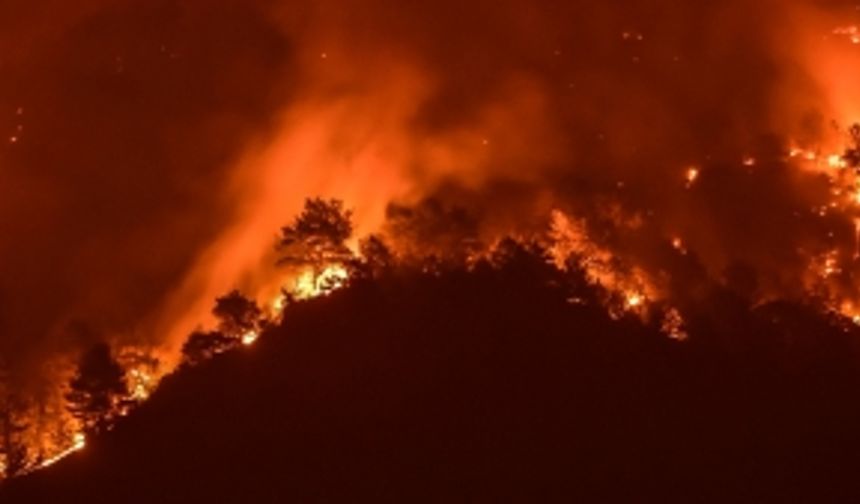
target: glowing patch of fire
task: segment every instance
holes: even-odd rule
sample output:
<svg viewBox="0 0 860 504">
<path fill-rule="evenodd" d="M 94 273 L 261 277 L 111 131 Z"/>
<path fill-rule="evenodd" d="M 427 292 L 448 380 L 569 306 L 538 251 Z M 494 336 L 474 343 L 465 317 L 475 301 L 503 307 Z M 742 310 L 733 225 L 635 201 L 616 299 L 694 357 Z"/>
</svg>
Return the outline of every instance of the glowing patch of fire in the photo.
<svg viewBox="0 0 860 504">
<path fill-rule="evenodd" d="M 259 337 L 259 333 L 253 330 L 249 331 L 242 335 L 241 340 L 243 345 L 249 346 L 256 342 Z"/>
<path fill-rule="evenodd" d="M 73 443 L 70 447 L 65 450 L 42 462 L 39 467 L 44 468 L 52 465 L 58 462 L 64 458 L 72 454 L 85 448 L 86 442 L 85 435 L 79 432 L 74 434 Z"/>
<path fill-rule="evenodd" d="M 155 384 L 155 381 L 152 375 L 140 369 L 131 369 L 128 373 L 131 384 L 130 390 L 132 399 L 139 401 L 146 400 L 150 395 Z"/>
<path fill-rule="evenodd" d="M 323 270 L 320 274 L 315 277 L 313 271 L 305 271 L 296 279 L 294 290 L 298 299 L 309 299 L 327 294 L 344 286 L 349 277 L 348 271 L 343 266 L 337 265 L 330 265 Z"/>
<path fill-rule="evenodd" d="M 628 308 L 636 308 L 642 305 L 644 301 L 644 297 L 637 293 L 628 294 L 626 301 Z"/>
<path fill-rule="evenodd" d="M 287 299 L 282 295 L 280 295 L 274 299 L 271 304 L 272 306 L 272 310 L 274 314 L 281 314 L 286 307 Z"/>
<path fill-rule="evenodd" d="M 700 173 L 699 169 L 696 167 L 691 167 L 687 169 L 685 176 L 686 183 L 686 187 L 689 188 L 696 182 L 699 177 Z"/>
</svg>

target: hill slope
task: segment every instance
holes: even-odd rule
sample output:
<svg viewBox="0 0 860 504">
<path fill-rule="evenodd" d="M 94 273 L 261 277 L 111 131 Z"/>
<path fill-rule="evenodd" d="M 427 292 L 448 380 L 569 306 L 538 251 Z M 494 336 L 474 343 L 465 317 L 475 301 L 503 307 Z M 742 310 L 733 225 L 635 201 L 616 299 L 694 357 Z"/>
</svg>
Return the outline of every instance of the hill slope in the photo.
<svg viewBox="0 0 860 504">
<path fill-rule="evenodd" d="M 806 339 L 791 337 L 772 312 L 748 316 L 769 324 L 744 326 L 756 342 L 726 346 L 706 338 L 679 344 L 630 320 L 612 321 L 602 310 L 568 303 L 562 290 L 508 270 L 400 279 L 357 285 L 326 298 L 290 307 L 282 325 L 265 334 L 257 344 L 169 377 L 151 400 L 109 434 L 55 467 L 11 483 L 0 494 L 2 503 L 341 502 L 452 502 L 641 501 L 778 501 L 847 497 L 860 456 L 860 414 L 856 402 L 860 374 L 848 340 L 834 331 Z"/>
</svg>

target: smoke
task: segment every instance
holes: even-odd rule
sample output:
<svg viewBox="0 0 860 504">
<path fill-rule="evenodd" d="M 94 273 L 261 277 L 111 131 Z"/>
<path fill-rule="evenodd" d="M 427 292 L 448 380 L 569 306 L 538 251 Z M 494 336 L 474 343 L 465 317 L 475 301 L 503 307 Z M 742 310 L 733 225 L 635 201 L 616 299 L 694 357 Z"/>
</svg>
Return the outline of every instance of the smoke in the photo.
<svg viewBox="0 0 860 504">
<path fill-rule="evenodd" d="M 291 62 L 288 41 L 261 9 L 243 2 L 192 3 L 128 1 L 124 2 L 44 2 L 3 2 L 1 17 L 10 29 L 4 30 L 0 61 L 4 77 L 0 83 L 0 259 L 4 271 L 0 283 L 0 333 L 4 351 L 13 355 L 18 363 L 73 349 L 95 337 L 131 338 L 137 320 L 160 305 L 160 299 L 194 262 L 197 249 L 217 236 L 230 212 L 221 191 L 233 162 L 241 153 L 249 134 L 267 129 L 275 110 L 290 92 L 284 73 Z"/>
<path fill-rule="evenodd" d="M 810 258 L 830 250 L 854 250 L 853 211 L 835 212 L 824 218 L 812 211 L 832 201 L 830 181 L 783 155 L 793 144 L 808 149 L 839 147 L 844 139 L 831 123 L 844 128 L 853 120 L 857 47 L 832 29 L 853 23 L 852 11 L 841 2 L 727 0 L 698 2 L 627 0 L 619 2 L 440 1 L 409 5 L 391 0 L 128 2 L 57 3 L 50 20 L 30 9 L 18 11 L 14 30 L 5 31 L 0 62 L 7 78 L 0 82 L 0 131 L 19 138 L 0 147 L 0 302 L 0 328 L 5 346 L 25 356 L 76 346 L 86 333 L 175 347 L 206 316 L 214 297 L 236 287 L 266 300 L 284 279 L 272 265 L 275 235 L 309 196 L 341 197 L 354 211 L 359 234 L 383 229 L 389 204 L 407 207 L 429 199 L 468 210 L 487 240 L 512 230 L 538 229 L 554 208 L 585 218 L 595 239 L 656 275 L 678 273 L 669 241 L 680 236 L 689 257 L 716 279 L 741 264 L 755 272 L 762 289 L 792 295 L 803 291 Z M 684 177 L 691 165 L 702 174 L 692 187 Z M 93 329 L 70 332 L 69 323 L 80 319 Z"/>
</svg>

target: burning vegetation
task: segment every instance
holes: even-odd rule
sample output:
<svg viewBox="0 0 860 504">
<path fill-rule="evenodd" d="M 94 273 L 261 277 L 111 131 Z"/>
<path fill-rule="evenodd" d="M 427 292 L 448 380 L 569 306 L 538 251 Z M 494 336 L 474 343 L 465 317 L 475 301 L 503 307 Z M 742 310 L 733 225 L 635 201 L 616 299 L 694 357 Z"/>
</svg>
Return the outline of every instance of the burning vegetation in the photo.
<svg viewBox="0 0 860 504">
<path fill-rule="evenodd" d="M 235 289 L 214 300 L 212 327 L 200 327 L 187 336 L 181 350 L 180 370 L 253 345 L 279 323 L 292 305 L 326 295 L 357 282 L 367 282 L 400 270 L 433 276 L 456 270 L 474 271 L 498 267 L 527 258 L 564 281 L 570 305 L 601 307 L 614 319 L 626 319 L 659 330 L 667 338 L 683 343 L 693 336 L 686 318 L 700 316 L 704 301 L 688 294 L 680 298 L 676 290 L 678 281 L 699 283 L 693 291 L 713 289 L 703 270 L 698 278 L 673 278 L 675 270 L 654 271 L 653 266 L 613 249 L 610 233 L 636 232 L 646 225 L 647 217 L 628 213 L 618 205 L 608 205 L 601 218 L 605 236 L 599 240 L 590 221 L 561 210 L 552 210 L 541 231 L 511 236 L 486 234 L 465 208 L 449 206 L 437 200 L 427 200 L 412 207 L 390 206 L 382 233 L 355 240 L 352 213 L 341 201 L 311 198 L 291 223 L 283 227 L 274 246 L 277 283 L 274 296 L 255 299 Z M 151 395 L 164 375 L 177 371 L 164 365 L 155 352 L 133 347 L 114 348 L 101 341 L 79 355 L 76 363 L 63 372 L 67 378 L 62 388 L 29 397 L 15 389 L 12 376 L 4 375 L 1 450 L 6 478 L 46 467 L 85 447 L 85 439 L 108 431 Z M 808 306 L 823 318 L 837 316 L 836 324 L 856 324 L 853 272 L 858 257 L 856 240 L 849 251 L 836 247 L 808 257 L 807 295 L 788 300 Z M 851 129 L 846 149 L 833 155 L 792 147 L 781 161 L 785 166 L 814 173 L 826 182 L 833 200 L 823 209 L 808 209 L 823 219 L 835 213 L 858 221 L 858 150 L 860 146 L 860 126 Z M 771 292 L 759 290 L 755 279 L 741 270 L 716 283 L 733 291 L 750 307 L 780 300 Z M 696 268 L 696 253 L 681 236 L 666 236 L 663 248 L 677 262 Z M 697 168 L 688 168 L 680 190 L 695 190 L 700 177 L 707 181 Z"/>
<path fill-rule="evenodd" d="M 316 4 L 229 0 L 210 7 L 90 2 L 49 29 L 4 33 L 32 49 L 34 60 L 0 49 L 0 68 L 43 84 L 24 86 L 0 83 L 0 260 L 8 273 L 0 281 L 0 330 L 11 335 L 0 351 L 0 471 L 7 479 L 48 467 L 113 430 L 151 397 L 163 379 L 227 355 L 254 351 L 293 310 L 358 285 L 407 272 L 417 278 L 438 278 L 453 272 L 476 275 L 514 263 L 562 291 L 571 310 L 595 307 L 620 324 L 653 330 L 677 346 L 731 332 L 732 325 L 783 324 L 785 305 L 849 336 L 860 328 L 860 114 L 857 102 L 860 32 L 840 2 L 764 1 L 754 8 L 738 0 L 701 5 L 630 0 L 614 7 L 595 0 L 558 7 L 520 0 L 464 6 L 438 2 L 409 11 L 384 0 Z M 62 33 L 73 42 L 67 52 L 57 47 Z"/>
<path fill-rule="evenodd" d="M 390 205 L 382 233 L 355 240 L 353 214 L 340 200 L 311 198 L 292 222 L 282 228 L 273 248 L 276 283 L 257 290 L 276 294 L 256 299 L 235 289 L 215 299 L 212 327 L 198 327 L 186 339 L 181 349 L 181 366 L 197 366 L 221 354 L 252 346 L 278 323 L 293 304 L 325 296 L 352 283 L 366 281 L 404 267 L 430 276 L 457 269 L 472 270 L 514 260 L 520 253 L 540 258 L 545 267 L 570 277 L 568 302 L 574 305 L 601 306 L 615 319 L 628 318 L 659 329 L 666 337 L 682 343 L 692 336 L 686 318 L 700 310 L 694 295 L 678 293 L 678 282 L 708 282 L 705 271 L 699 279 L 680 278 L 676 264 L 659 269 L 612 245 L 618 235 L 640 233 L 648 224 L 648 216 L 623 208 L 621 200 L 604 204 L 595 220 L 557 209 L 549 212 L 540 231 L 507 235 L 486 231 L 468 209 L 429 199 L 412 206 Z M 64 386 L 29 395 L 17 389 L 10 373 L 3 374 L 2 431 L 0 438 L 3 474 L 11 477 L 46 467 L 85 447 L 85 439 L 106 432 L 148 398 L 165 375 L 176 371 L 158 358 L 158 350 L 139 347 L 113 347 L 101 341 L 79 355 L 76 363 L 61 364 Z M 801 252 L 808 262 L 803 295 L 787 299 L 809 305 L 823 317 L 836 316 L 851 324 L 860 320 L 860 293 L 856 292 L 860 240 L 860 125 L 847 131 L 843 148 L 829 153 L 813 147 L 789 146 L 781 158 L 762 159 L 761 163 L 810 174 L 825 183 L 830 199 L 823 205 L 807 209 L 814 217 L 853 223 L 851 240 L 838 241 L 833 230 L 826 235 L 835 243 L 831 248 Z M 751 307 L 781 299 L 774 291 L 762 287 L 749 271 L 737 270 L 717 282 L 741 295 Z M 696 268 L 697 251 L 689 246 L 686 238 L 673 234 L 664 238 L 662 249 L 674 262 Z M 698 166 L 684 169 L 680 191 L 698 191 L 698 184 L 707 184 L 709 174 Z M 758 169 L 759 159 L 745 158 L 739 164 L 746 169 Z"/>
</svg>

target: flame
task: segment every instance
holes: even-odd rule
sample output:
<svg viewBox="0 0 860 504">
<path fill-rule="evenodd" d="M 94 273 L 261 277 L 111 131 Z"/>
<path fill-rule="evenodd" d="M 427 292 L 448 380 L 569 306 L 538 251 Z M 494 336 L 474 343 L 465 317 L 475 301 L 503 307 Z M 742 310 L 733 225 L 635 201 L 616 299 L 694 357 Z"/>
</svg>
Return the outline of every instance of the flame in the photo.
<svg viewBox="0 0 860 504">
<path fill-rule="evenodd" d="M 812 172 L 820 176 L 827 182 L 831 198 L 811 210 L 820 217 L 849 218 L 854 227 L 854 247 L 850 252 L 841 247 L 834 247 L 815 254 L 810 254 L 809 261 L 810 280 L 806 281 L 806 288 L 823 299 L 824 309 L 853 321 L 860 321 L 860 313 L 855 308 L 857 295 L 855 282 L 850 280 L 850 286 L 846 287 L 845 280 L 850 278 L 855 268 L 854 262 L 860 259 L 860 218 L 856 217 L 860 209 L 860 171 L 849 162 L 847 149 L 857 147 L 853 145 L 845 145 L 844 136 L 840 139 L 828 138 L 822 139 L 822 145 L 813 149 L 799 146 L 792 147 L 788 153 L 788 157 L 798 169 Z M 832 240 L 835 236 L 834 232 L 830 231 L 826 237 Z M 847 261 L 850 256 L 852 263 Z"/>
<path fill-rule="evenodd" d="M 243 334 L 241 338 L 241 343 L 246 346 L 252 345 L 258 340 L 259 336 L 258 331 L 252 330 Z"/>
<path fill-rule="evenodd" d="M 349 277 L 348 269 L 340 265 L 328 265 L 315 279 L 312 270 L 303 271 L 294 281 L 295 286 L 294 295 L 297 299 L 307 299 L 327 295 L 335 290 L 344 287 Z M 152 363 L 145 363 L 130 366 L 126 371 L 129 388 L 128 398 L 137 403 L 145 401 L 149 398 L 159 383 L 161 375 L 157 374 Z M 53 465 L 70 455 L 83 449 L 86 444 L 86 438 L 82 431 L 79 430 L 73 434 L 69 445 L 58 450 L 30 470 L 35 470 Z M 260 334 L 258 330 L 250 330 L 241 335 L 240 341 L 243 346 L 250 346 L 258 341 Z M 272 301 L 271 306 L 277 313 L 281 313 L 287 306 L 287 299 L 282 293 Z M 132 411 L 133 405 L 117 403 L 117 415 L 126 416 Z M 134 348 L 125 350 L 131 355 L 140 355 Z"/>
<path fill-rule="evenodd" d="M 588 234 L 586 224 L 582 219 L 571 219 L 561 211 L 553 211 L 552 216 L 552 236 L 553 244 L 550 251 L 557 267 L 564 269 L 569 258 L 576 258 L 586 275 L 586 281 L 605 289 L 621 303 L 607 300 L 609 313 L 617 318 L 628 312 L 644 315 L 649 304 L 660 298 L 659 291 L 649 276 L 645 271 L 634 265 L 619 267 L 619 259 L 607 248 L 596 243 Z"/>
<path fill-rule="evenodd" d="M 45 460 L 40 464 L 39 468 L 45 468 L 55 464 L 66 457 L 85 448 L 86 444 L 85 436 L 82 432 L 78 432 L 73 435 L 73 441 L 71 446 L 57 454 Z"/>
<path fill-rule="evenodd" d="M 444 166 L 451 173 L 486 161 L 490 137 L 494 148 L 507 142 L 496 140 L 493 130 L 455 138 L 450 149 L 439 147 L 437 141 L 416 144 L 400 131 L 408 131 L 413 109 L 420 108 L 424 89 L 417 83 L 425 79 L 408 77 L 382 87 L 379 95 L 362 102 L 316 102 L 286 114 L 272 144 L 246 155 L 229 190 L 242 203 L 237 205 L 235 221 L 196 263 L 200 268 L 190 273 L 165 311 L 163 332 L 171 334 L 169 343 L 176 343 L 204 319 L 212 299 L 242 278 L 253 276 L 251 292 L 257 299 L 268 300 L 269 313 L 275 317 L 282 314 L 291 298 L 279 291 L 284 287 L 298 300 L 328 295 L 348 282 L 348 270 L 340 265 L 327 265 L 320 274 L 308 269 L 288 279 L 275 275 L 253 274 L 267 258 L 269 233 L 283 223 L 278 220 L 296 209 L 305 195 L 326 194 L 345 199 L 349 205 L 358 205 L 359 226 L 364 232 L 379 226 L 387 202 L 409 195 L 415 188 L 399 176 L 401 166 L 423 164 Z M 614 295 L 612 310 L 641 315 L 663 300 L 657 280 L 635 264 L 617 265 L 624 261 L 610 247 L 589 237 L 585 222 L 554 211 L 553 222 L 555 237 L 553 256 L 559 268 L 574 252 L 588 279 Z M 854 220 L 855 244 L 852 260 L 860 258 L 860 179 L 835 139 L 825 137 L 818 146 L 814 140 L 795 143 L 779 156 L 793 167 L 825 176 L 833 198 L 810 209 L 822 217 L 843 214 Z M 830 107 L 824 114 L 845 125 L 859 112 L 856 97 L 860 74 L 846 53 L 855 49 L 845 43 L 860 44 L 860 28 L 852 25 L 834 28 L 831 33 L 839 38 L 841 50 L 820 52 L 810 47 L 812 75 L 819 79 Z M 849 253 L 835 249 L 808 253 L 809 272 L 816 282 L 828 284 L 852 271 L 846 264 Z M 158 382 L 158 376 L 144 368 L 129 368 L 130 397 L 136 401 L 148 400 Z M 860 325 L 860 303 L 850 295 L 830 291 L 832 309 Z M 668 337 L 680 341 L 688 339 L 681 314 L 675 307 L 664 310 L 661 328 Z M 677 164 L 673 176 L 689 190 L 701 180 L 702 168 Z M 75 433 L 71 445 L 41 463 L 43 468 L 86 446 L 83 433 Z M 679 236 L 673 236 L 670 245 L 682 254 L 695 254 L 694 242 L 688 244 Z M 738 152 L 734 158 L 750 168 L 769 161 Z M 248 331 L 239 338 L 243 346 L 253 345 L 260 336 L 259 331 Z M 643 34 L 631 31 L 622 33 L 623 40 L 643 42 Z M 464 155 L 461 148 L 475 139 L 482 149 Z M 333 167 L 322 174 L 305 168 L 309 166 Z M 481 180 L 480 175 L 470 174 L 466 178 L 476 186 Z M 341 140 L 357 126 L 356 138 Z M 346 144 L 347 155 L 330 146 Z M 19 143 L 20 136 L 7 137 L 9 143 Z M 420 150 L 420 164 L 411 157 Z M 328 52 L 314 54 L 328 60 Z"/>
<path fill-rule="evenodd" d="M 828 166 L 831 168 L 845 168 L 849 165 L 842 155 L 837 154 L 833 154 L 827 157 Z"/>
<path fill-rule="evenodd" d="M 277 295 L 270 303 L 271 307 L 271 313 L 276 316 L 281 314 L 286 307 L 287 301 L 286 297 L 282 294 Z"/>
<path fill-rule="evenodd" d="M 640 294 L 636 292 L 626 294 L 626 304 L 628 308 L 637 308 L 643 305 L 645 298 Z"/>
<path fill-rule="evenodd" d="M 671 309 L 667 310 L 661 324 L 661 331 L 672 339 L 678 341 L 685 341 L 690 337 L 684 327 L 684 321 L 679 311 L 673 307 Z"/>
<path fill-rule="evenodd" d="M 141 368 L 133 368 L 128 371 L 127 374 L 130 384 L 131 398 L 134 400 L 139 402 L 148 399 L 157 384 L 156 378 L 149 372 Z"/>
<path fill-rule="evenodd" d="M 333 291 L 343 287 L 349 278 L 349 274 L 345 267 L 338 265 L 329 265 L 323 269 L 322 273 L 316 276 L 312 270 L 307 270 L 301 273 L 296 279 L 294 285 L 294 292 L 297 299 L 309 299 L 329 294 Z"/>
</svg>

